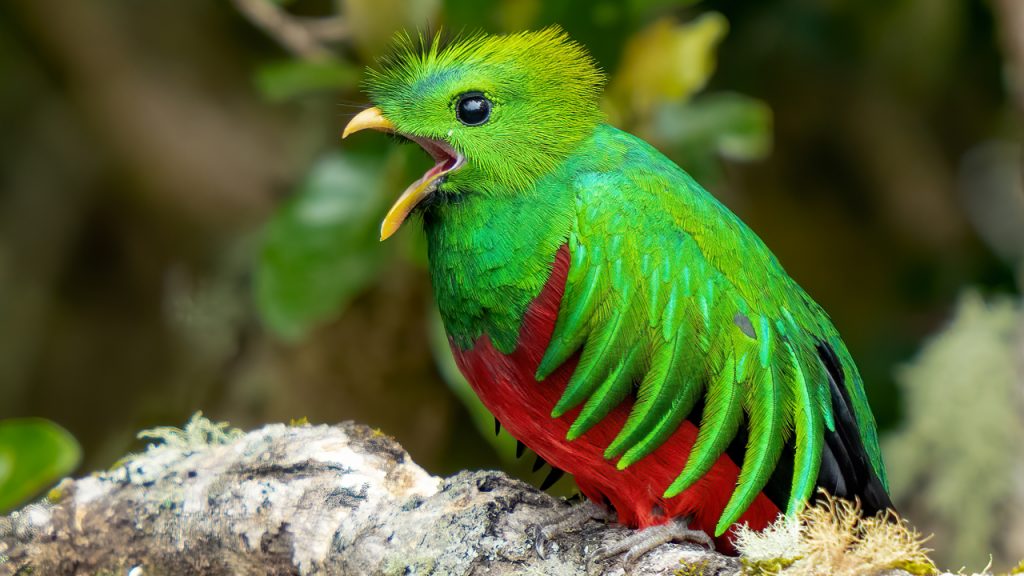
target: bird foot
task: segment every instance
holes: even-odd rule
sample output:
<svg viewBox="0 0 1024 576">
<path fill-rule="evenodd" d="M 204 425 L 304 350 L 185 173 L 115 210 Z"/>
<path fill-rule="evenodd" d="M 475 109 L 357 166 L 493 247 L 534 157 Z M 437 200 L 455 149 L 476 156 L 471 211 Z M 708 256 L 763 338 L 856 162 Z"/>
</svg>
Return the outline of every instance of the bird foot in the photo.
<svg viewBox="0 0 1024 576">
<path fill-rule="evenodd" d="M 550 540 L 578 530 L 591 520 L 608 521 L 614 519 L 614 514 L 610 511 L 589 500 L 585 500 L 581 503 L 571 507 L 545 524 L 539 524 L 532 526 L 531 531 L 533 536 L 535 551 L 540 558 L 545 558 L 545 546 Z"/>
<path fill-rule="evenodd" d="M 627 566 L 631 565 L 652 550 L 660 545 L 672 542 L 692 542 L 706 547 L 710 551 L 714 551 L 714 543 L 708 534 L 700 530 L 689 529 L 689 518 L 678 518 L 664 524 L 649 527 L 638 531 L 626 538 L 603 547 L 596 552 L 595 560 L 602 561 L 621 555 L 623 564 Z"/>
</svg>

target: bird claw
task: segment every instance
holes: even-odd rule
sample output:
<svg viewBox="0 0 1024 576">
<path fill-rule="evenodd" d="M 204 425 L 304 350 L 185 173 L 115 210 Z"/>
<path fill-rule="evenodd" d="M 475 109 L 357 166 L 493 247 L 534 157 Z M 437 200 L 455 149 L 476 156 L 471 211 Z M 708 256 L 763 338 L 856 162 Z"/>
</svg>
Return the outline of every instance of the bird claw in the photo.
<svg viewBox="0 0 1024 576">
<path fill-rule="evenodd" d="M 608 521 L 611 517 L 611 513 L 607 510 L 591 501 L 587 500 L 582 503 L 571 507 L 563 513 L 555 517 L 549 522 L 545 524 L 535 524 L 528 529 L 534 541 L 534 548 L 537 554 L 542 559 L 546 559 L 545 546 L 550 540 L 578 530 L 591 520 Z"/>
<path fill-rule="evenodd" d="M 715 550 L 713 541 L 708 534 L 700 530 L 689 529 L 689 518 L 681 518 L 669 522 L 665 524 L 649 527 L 639 531 L 617 542 L 601 547 L 595 554 L 594 560 L 601 562 L 622 555 L 622 563 L 626 566 L 630 566 L 656 547 L 671 542 L 691 542 L 704 546 L 710 551 Z"/>
<path fill-rule="evenodd" d="M 534 549 L 537 556 L 543 560 L 546 560 L 546 554 L 544 549 L 548 539 L 544 537 L 542 528 L 539 524 L 535 524 L 528 529 L 534 543 Z"/>
</svg>

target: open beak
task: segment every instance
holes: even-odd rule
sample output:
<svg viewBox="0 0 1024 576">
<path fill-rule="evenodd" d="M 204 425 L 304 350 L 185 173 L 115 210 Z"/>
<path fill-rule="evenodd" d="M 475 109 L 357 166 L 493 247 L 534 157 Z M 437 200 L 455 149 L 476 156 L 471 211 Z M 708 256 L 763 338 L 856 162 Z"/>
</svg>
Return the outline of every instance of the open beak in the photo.
<svg viewBox="0 0 1024 576">
<path fill-rule="evenodd" d="M 392 122 L 382 115 L 378 108 L 374 107 L 361 111 L 343 128 L 342 139 L 351 134 L 366 129 L 372 129 L 387 133 L 397 134 L 417 143 L 435 160 L 435 165 L 407 188 L 393 205 L 382 222 L 380 237 L 381 241 L 385 240 L 395 233 L 415 207 L 434 192 L 447 174 L 461 167 L 465 159 L 444 141 L 399 133 Z"/>
</svg>

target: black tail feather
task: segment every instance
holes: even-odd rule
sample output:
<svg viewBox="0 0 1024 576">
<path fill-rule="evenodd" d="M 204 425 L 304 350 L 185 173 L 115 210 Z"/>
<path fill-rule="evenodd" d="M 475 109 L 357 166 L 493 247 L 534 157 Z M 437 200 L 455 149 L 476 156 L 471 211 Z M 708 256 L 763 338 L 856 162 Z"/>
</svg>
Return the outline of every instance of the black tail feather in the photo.
<svg viewBox="0 0 1024 576">
<path fill-rule="evenodd" d="M 532 466 L 532 472 L 536 472 L 542 468 L 546 463 L 545 459 L 544 461 L 539 455 L 536 457 Z"/>
<path fill-rule="evenodd" d="M 890 498 L 872 464 L 863 444 L 849 394 L 845 386 L 845 377 L 841 364 L 830 346 L 824 342 L 818 345 L 819 357 L 828 375 L 835 422 L 835 431 L 826 430 L 825 443 L 817 484 L 832 495 L 850 500 L 859 499 L 865 515 L 870 516 L 887 509 L 895 510 Z"/>
<path fill-rule="evenodd" d="M 829 344 L 821 343 L 818 347 L 819 358 L 828 375 L 832 402 L 835 418 L 835 431 L 825 431 L 825 444 L 816 485 L 831 495 L 851 500 L 858 499 L 865 514 L 871 516 L 885 509 L 895 509 L 890 498 L 872 465 L 864 447 L 849 395 L 845 387 L 845 378 L 841 364 Z M 787 508 L 791 491 L 794 468 L 795 447 L 792 438 L 784 447 L 780 459 L 762 492 L 782 511 Z M 738 467 L 742 467 L 748 436 L 746 426 L 740 426 L 736 436 L 729 445 L 726 452 Z M 697 405 L 688 418 L 696 423 L 700 421 L 702 405 Z M 811 500 L 818 498 L 816 493 Z"/>
<path fill-rule="evenodd" d="M 564 471 L 556 468 L 552 468 L 541 484 L 540 487 L 541 490 L 545 490 L 550 487 L 554 484 L 564 475 Z"/>
</svg>

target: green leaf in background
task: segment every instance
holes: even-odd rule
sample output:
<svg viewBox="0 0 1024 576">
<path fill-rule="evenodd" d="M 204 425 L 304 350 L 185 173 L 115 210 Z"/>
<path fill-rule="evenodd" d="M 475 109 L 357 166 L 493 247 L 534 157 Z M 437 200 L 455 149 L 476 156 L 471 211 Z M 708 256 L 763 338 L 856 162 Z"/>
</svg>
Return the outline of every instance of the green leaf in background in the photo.
<svg viewBox="0 0 1024 576">
<path fill-rule="evenodd" d="M 255 81 L 260 93 L 270 101 L 279 102 L 319 91 L 333 91 L 355 87 L 359 80 L 359 72 L 350 64 L 334 60 L 318 62 L 299 60 L 282 60 L 263 64 L 256 72 Z"/>
<path fill-rule="evenodd" d="M 321 158 L 313 167 L 295 195 L 276 214 L 268 226 L 257 272 L 256 290 L 257 305 L 264 323 L 279 336 L 289 340 L 297 340 L 318 323 L 334 318 L 345 308 L 350 300 L 377 276 L 386 249 L 379 241 L 378 224 L 384 212 L 382 187 L 390 188 L 389 163 L 376 156 L 366 156 L 334 151 Z"/>
<path fill-rule="evenodd" d="M 81 457 L 81 450 L 76 440 L 69 432 L 52 422 L 38 418 L 0 420 L 0 512 L 7 511 L 31 497 L 69 473 L 76 467 Z"/>
<path fill-rule="evenodd" d="M 652 139 L 668 148 L 680 148 L 715 153 L 727 159 L 738 161 L 752 161 L 765 158 L 770 154 L 772 146 L 772 112 L 769 106 L 760 100 L 736 93 L 717 93 L 705 95 L 687 103 L 679 103 L 662 106 L 656 113 L 652 128 Z"/>
<path fill-rule="evenodd" d="M 674 18 L 666 17 L 657 20 L 630 38 L 626 46 L 617 72 L 609 83 L 605 101 L 605 108 L 614 124 L 643 125 L 660 105 L 670 102 L 686 101 L 705 86 L 715 69 L 717 46 L 727 33 L 728 21 L 720 13 L 708 12 L 690 22 L 679 24 Z"/>
</svg>

